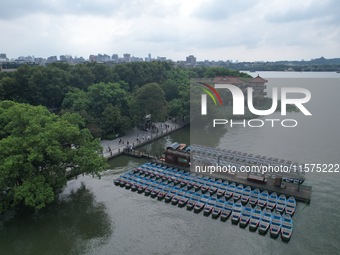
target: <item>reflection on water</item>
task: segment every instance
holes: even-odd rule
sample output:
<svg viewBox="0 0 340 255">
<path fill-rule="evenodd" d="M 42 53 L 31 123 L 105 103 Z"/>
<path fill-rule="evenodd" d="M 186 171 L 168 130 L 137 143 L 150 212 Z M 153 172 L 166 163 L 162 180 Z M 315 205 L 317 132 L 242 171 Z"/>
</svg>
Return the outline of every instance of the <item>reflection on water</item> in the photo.
<svg viewBox="0 0 340 255">
<path fill-rule="evenodd" d="M 107 214 L 105 204 L 96 202 L 94 194 L 82 183 L 79 189 L 70 191 L 70 194 L 64 195 L 57 201 L 47 209 L 43 210 L 36 215 L 32 213 L 23 212 L 19 213 L 7 222 L 3 223 L 3 227 L 0 232 L 0 254 L 18 254 L 22 255 L 27 254 L 84 254 L 87 249 L 91 246 L 92 248 L 106 242 L 112 231 L 111 221 Z"/>
</svg>

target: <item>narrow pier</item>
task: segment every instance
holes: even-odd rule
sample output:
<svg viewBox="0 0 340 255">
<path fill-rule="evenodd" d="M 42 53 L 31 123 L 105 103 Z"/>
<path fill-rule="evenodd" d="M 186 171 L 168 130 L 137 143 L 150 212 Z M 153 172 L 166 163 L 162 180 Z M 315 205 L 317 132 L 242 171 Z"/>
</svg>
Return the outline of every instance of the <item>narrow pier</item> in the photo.
<svg viewBox="0 0 340 255">
<path fill-rule="evenodd" d="M 163 123 L 154 123 L 158 128 L 159 132 L 155 133 L 148 131 L 143 131 L 135 128 L 128 131 L 126 135 L 120 137 L 113 140 L 102 140 L 101 144 L 103 148 L 103 156 L 108 159 L 111 159 L 123 154 L 123 153 L 127 154 L 125 151 L 129 149 L 134 151 L 138 148 L 148 144 L 156 140 L 172 133 L 190 124 L 189 123 L 180 121 L 174 122 L 169 120 Z M 130 152 L 129 156 L 137 156 L 137 154 L 131 154 Z"/>
</svg>

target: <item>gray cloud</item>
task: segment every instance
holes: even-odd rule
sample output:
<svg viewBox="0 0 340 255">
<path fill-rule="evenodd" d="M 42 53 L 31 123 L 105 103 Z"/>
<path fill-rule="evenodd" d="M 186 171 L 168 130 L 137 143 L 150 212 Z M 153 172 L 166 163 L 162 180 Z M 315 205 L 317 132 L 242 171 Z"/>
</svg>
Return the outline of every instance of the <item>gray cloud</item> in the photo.
<svg viewBox="0 0 340 255">
<path fill-rule="evenodd" d="M 17 0 L 2 2 L 0 10 L 0 30 L 6 39 L 1 42 L 1 51 L 13 56 L 33 54 L 43 56 L 66 54 L 77 54 L 86 57 L 90 54 L 103 53 L 121 53 L 129 52 L 136 56 L 144 56 L 148 53 L 173 58 L 194 52 L 206 58 L 219 58 L 218 54 L 220 50 L 224 55 L 237 56 L 241 48 L 242 56 L 236 58 L 248 60 L 272 54 L 272 59 L 283 57 L 292 59 L 313 58 L 323 55 L 327 57 L 326 51 L 332 57 L 337 57 L 340 51 L 339 45 L 340 37 L 339 15 L 337 15 L 337 1 L 303 1 L 285 0 L 272 2 L 265 0 L 254 1 L 246 0 L 235 1 L 215 0 L 197 0 L 193 2 L 178 0 L 99 0 L 95 1 L 85 0 L 57 0 L 51 1 Z"/>
<path fill-rule="evenodd" d="M 229 17 L 236 16 L 245 11 L 253 6 L 254 2 L 255 1 L 247 0 L 238 0 L 233 1 L 219 0 L 214 0 L 212 1 L 208 1 L 204 2 L 200 5 L 198 5 L 195 10 L 194 8 L 193 15 L 196 17 L 200 19 L 205 19 L 215 21 L 215 20 L 219 20 L 228 19 Z"/>
<path fill-rule="evenodd" d="M 318 1 L 310 2 L 306 5 L 304 1 L 299 2 L 295 5 L 288 6 L 288 8 L 270 13 L 266 18 L 267 21 L 277 23 L 288 23 L 304 21 L 318 21 L 322 23 L 330 23 L 334 24 L 335 21 L 338 26 L 340 21 L 339 16 L 340 6 L 340 2 L 336 0 L 331 0 L 327 1 Z"/>
<path fill-rule="evenodd" d="M 17 0 L 15 1 L 6 1 L 1 3 L 0 14 L 0 19 L 14 19 L 34 14 L 59 15 L 67 15 L 65 14 L 76 15 L 107 16 L 120 16 L 126 18 L 135 18 L 144 15 L 163 16 L 167 16 L 169 12 L 174 10 L 175 5 L 164 8 L 164 4 L 156 0 L 124 0 L 126 1 L 118 0 L 99 0 L 95 1 L 91 0 L 58 0 L 52 1 L 30 0 L 31 1 L 23 0 Z"/>
</svg>

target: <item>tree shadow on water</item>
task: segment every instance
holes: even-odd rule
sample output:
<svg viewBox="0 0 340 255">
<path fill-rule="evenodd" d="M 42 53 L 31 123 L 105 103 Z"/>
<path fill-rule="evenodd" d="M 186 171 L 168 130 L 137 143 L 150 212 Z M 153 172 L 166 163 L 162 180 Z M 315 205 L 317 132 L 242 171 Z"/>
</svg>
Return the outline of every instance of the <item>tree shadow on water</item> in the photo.
<svg viewBox="0 0 340 255">
<path fill-rule="evenodd" d="M 64 195 L 54 203 L 37 214 L 22 211 L 17 213 L 14 217 L 6 222 L 0 223 L 0 254 L 18 254 L 22 255 L 29 254 L 59 254 L 84 254 L 89 249 L 105 243 L 112 233 L 113 227 L 109 216 L 103 203 L 96 202 L 94 194 L 82 184 L 80 188 L 72 192 L 68 195 Z"/>
</svg>

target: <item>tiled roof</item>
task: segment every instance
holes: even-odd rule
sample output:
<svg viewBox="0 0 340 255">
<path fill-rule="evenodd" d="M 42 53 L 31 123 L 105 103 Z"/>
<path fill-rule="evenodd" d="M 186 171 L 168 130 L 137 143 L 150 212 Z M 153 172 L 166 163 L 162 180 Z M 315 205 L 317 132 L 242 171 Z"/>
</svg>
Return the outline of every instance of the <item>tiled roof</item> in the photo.
<svg viewBox="0 0 340 255">
<path fill-rule="evenodd" d="M 218 76 L 214 78 L 213 83 L 216 84 L 224 84 L 222 83 L 236 85 L 243 84 L 243 82 L 238 78 L 240 77 L 230 76 Z"/>
<path fill-rule="evenodd" d="M 264 79 L 258 75 L 258 76 L 248 81 L 251 83 L 265 83 L 269 81 L 265 79 Z"/>
</svg>

